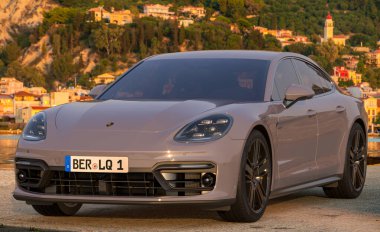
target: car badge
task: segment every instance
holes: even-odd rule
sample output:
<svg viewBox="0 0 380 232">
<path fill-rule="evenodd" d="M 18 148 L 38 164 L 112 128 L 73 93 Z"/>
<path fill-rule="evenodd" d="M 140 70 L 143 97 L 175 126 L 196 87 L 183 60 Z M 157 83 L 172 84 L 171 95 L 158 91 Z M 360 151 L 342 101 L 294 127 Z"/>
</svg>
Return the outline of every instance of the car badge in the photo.
<svg viewBox="0 0 380 232">
<path fill-rule="evenodd" d="M 114 122 L 110 122 L 106 124 L 106 127 L 110 127 L 114 125 Z"/>
</svg>

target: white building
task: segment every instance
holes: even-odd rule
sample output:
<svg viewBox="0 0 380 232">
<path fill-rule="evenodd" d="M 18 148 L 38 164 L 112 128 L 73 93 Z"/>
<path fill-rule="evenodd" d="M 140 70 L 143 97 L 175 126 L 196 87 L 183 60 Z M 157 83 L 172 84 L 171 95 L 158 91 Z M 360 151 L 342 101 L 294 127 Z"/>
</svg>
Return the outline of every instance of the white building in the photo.
<svg viewBox="0 0 380 232">
<path fill-rule="evenodd" d="M 147 4 L 143 6 L 143 14 L 140 16 L 143 17 L 147 16 L 158 17 L 164 19 L 174 19 L 176 18 L 175 13 L 170 11 L 169 8 L 170 10 L 171 5 L 152 4 Z"/>
</svg>

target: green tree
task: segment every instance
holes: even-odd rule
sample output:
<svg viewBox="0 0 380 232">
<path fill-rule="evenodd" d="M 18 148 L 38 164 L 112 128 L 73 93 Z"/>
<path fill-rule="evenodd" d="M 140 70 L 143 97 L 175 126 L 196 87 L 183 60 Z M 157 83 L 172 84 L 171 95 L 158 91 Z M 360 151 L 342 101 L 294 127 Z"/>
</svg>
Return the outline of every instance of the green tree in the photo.
<svg viewBox="0 0 380 232">
<path fill-rule="evenodd" d="M 186 31 L 183 25 L 182 25 L 179 31 L 179 44 L 183 44 L 184 40 L 185 42 L 186 36 Z"/>
<path fill-rule="evenodd" d="M 334 63 L 339 56 L 339 49 L 337 45 L 331 40 L 327 41 L 329 42 L 324 42 L 319 46 L 317 46 L 317 54 L 325 59 L 332 64 L 333 63 Z"/>
<path fill-rule="evenodd" d="M 100 51 L 105 51 L 108 56 L 115 53 L 120 53 L 121 51 L 121 42 L 120 40 L 123 34 L 123 30 L 119 27 L 111 28 L 105 25 L 104 25 L 98 29 L 95 29 L 92 33 L 92 39 L 94 42 L 96 48 Z"/>
<path fill-rule="evenodd" d="M 58 55 L 62 54 L 61 53 L 61 36 L 58 34 L 54 34 L 52 38 L 52 44 L 53 50 L 53 54 Z"/>
<path fill-rule="evenodd" d="M 287 52 L 292 52 L 301 54 L 307 56 L 309 56 L 315 53 L 315 45 L 313 44 L 298 43 L 294 43 L 290 45 L 284 47 L 284 51 Z"/>
<path fill-rule="evenodd" d="M 12 42 L 6 46 L 5 47 L 2 53 L 3 60 L 4 60 L 6 64 L 9 64 L 13 62 L 18 59 L 21 54 L 21 49 L 16 43 Z"/>
<path fill-rule="evenodd" d="M 65 55 L 56 56 L 52 63 L 51 68 L 51 76 L 55 79 L 53 80 L 60 81 L 61 83 L 65 83 L 72 77 L 76 70 L 76 68 L 73 62 L 73 58 L 72 58 L 71 54 L 63 54 Z"/>
<path fill-rule="evenodd" d="M 246 7 L 247 14 L 258 14 L 265 5 L 264 1 L 262 0 L 245 0 L 244 3 L 245 9 Z"/>
<path fill-rule="evenodd" d="M 46 82 L 45 78 L 39 70 L 38 70 L 34 67 L 29 66 L 23 67 L 22 64 L 17 61 L 15 61 L 8 65 L 8 68 L 6 74 L 7 76 L 11 76 L 21 81 L 27 86 L 46 86 Z"/>
<path fill-rule="evenodd" d="M 5 74 L 6 68 L 5 64 L 1 58 L 0 61 L 0 76 L 3 76 Z"/>
<path fill-rule="evenodd" d="M 379 88 L 380 86 L 380 77 L 379 79 L 380 73 L 380 69 L 376 68 L 368 68 L 364 74 L 363 76 L 363 80 L 369 83 L 372 88 Z"/>
<path fill-rule="evenodd" d="M 281 45 L 280 41 L 278 41 L 275 37 L 270 35 L 267 35 L 263 38 L 265 38 L 265 47 L 264 45 L 265 50 L 276 51 L 281 51 Z"/>
<path fill-rule="evenodd" d="M 351 80 L 345 81 L 341 79 L 339 79 L 338 82 L 338 86 L 343 87 L 347 87 L 354 86 L 354 82 Z"/>
<path fill-rule="evenodd" d="M 265 40 L 263 36 L 259 31 L 255 30 L 253 30 L 253 31 L 246 35 L 244 40 L 245 46 L 244 44 L 245 49 L 254 50 L 260 50 L 264 48 L 265 44 Z"/>
<path fill-rule="evenodd" d="M 235 34 L 231 34 L 228 36 L 227 45 L 227 49 L 241 49 L 242 47 L 242 40 L 240 35 Z"/>
</svg>

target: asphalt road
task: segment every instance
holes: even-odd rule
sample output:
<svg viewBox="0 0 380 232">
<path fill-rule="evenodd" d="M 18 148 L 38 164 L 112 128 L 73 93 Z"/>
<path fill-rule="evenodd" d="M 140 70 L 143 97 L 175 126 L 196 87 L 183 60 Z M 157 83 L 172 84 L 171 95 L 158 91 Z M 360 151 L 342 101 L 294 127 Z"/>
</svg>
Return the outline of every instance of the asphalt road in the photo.
<svg viewBox="0 0 380 232">
<path fill-rule="evenodd" d="M 190 207 L 158 206 L 85 205 L 75 217 L 43 217 L 34 212 L 32 208 L 24 203 L 13 199 L 12 192 L 14 187 L 13 170 L 0 170 L 0 231 L 6 231 L 11 226 L 24 227 L 27 232 L 30 227 L 45 230 L 86 231 L 229 231 L 351 231 L 380 231 L 380 166 L 368 166 L 368 171 L 366 185 L 361 196 L 354 200 L 332 199 L 326 198 L 320 188 L 315 188 L 277 199 L 271 200 L 264 217 L 257 223 L 230 223 L 221 221 L 215 212 L 203 211 Z"/>
</svg>

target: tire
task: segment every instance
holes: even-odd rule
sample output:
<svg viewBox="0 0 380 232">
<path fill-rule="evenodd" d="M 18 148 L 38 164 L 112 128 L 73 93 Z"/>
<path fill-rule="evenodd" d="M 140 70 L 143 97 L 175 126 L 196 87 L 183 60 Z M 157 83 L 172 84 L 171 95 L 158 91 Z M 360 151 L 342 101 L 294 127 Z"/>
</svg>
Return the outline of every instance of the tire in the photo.
<svg viewBox="0 0 380 232">
<path fill-rule="evenodd" d="M 254 130 L 249 137 L 246 143 L 242 157 L 236 200 L 234 204 L 231 207 L 229 211 L 219 211 L 218 213 L 221 218 L 227 221 L 236 222 L 256 222 L 261 218 L 265 211 L 269 199 L 272 174 L 272 164 L 271 155 L 268 143 L 265 137 L 260 131 Z"/>
<path fill-rule="evenodd" d="M 76 214 L 79 210 L 81 208 L 82 204 L 76 203 L 55 203 L 51 205 L 32 205 L 35 211 L 42 215 L 47 216 L 72 216 Z"/>
<path fill-rule="evenodd" d="M 367 158 L 367 146 L 365 133 L 362 127 L 356 122 L 351 129 L 348 141 L 344 171 L 342 179 L 338 183 L 338 187 L 323 187 L 324 192 L 328 197 L 335 198 L 357 198 L 361 193 L 363 189 L 365 181 L 366 176 Z"/>
</svg>

